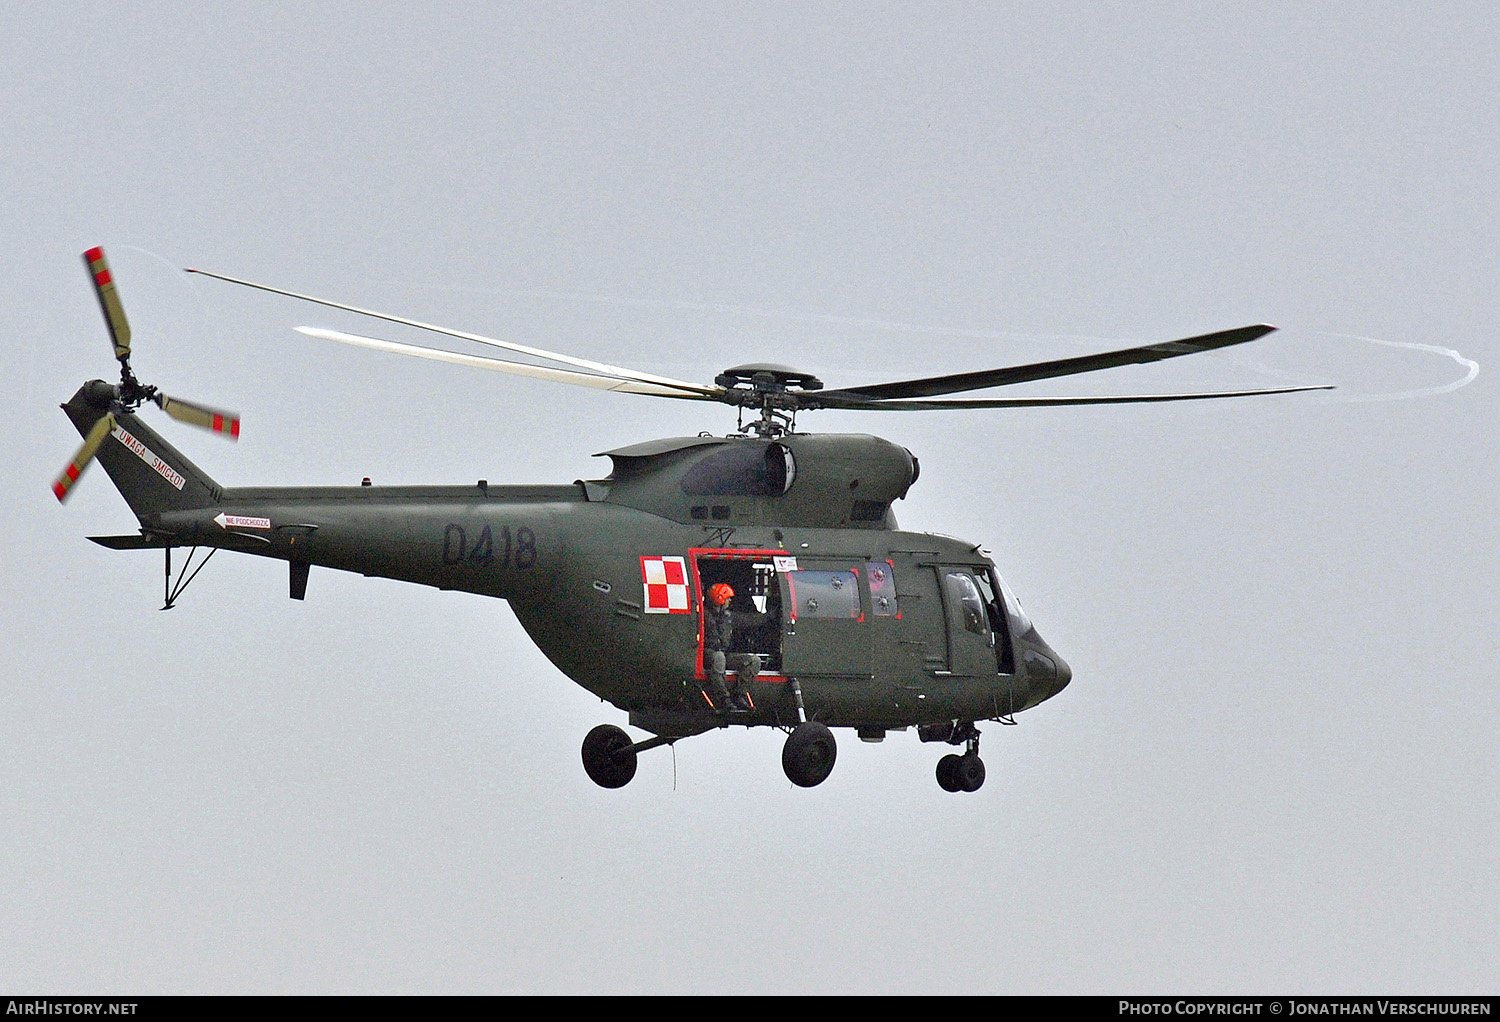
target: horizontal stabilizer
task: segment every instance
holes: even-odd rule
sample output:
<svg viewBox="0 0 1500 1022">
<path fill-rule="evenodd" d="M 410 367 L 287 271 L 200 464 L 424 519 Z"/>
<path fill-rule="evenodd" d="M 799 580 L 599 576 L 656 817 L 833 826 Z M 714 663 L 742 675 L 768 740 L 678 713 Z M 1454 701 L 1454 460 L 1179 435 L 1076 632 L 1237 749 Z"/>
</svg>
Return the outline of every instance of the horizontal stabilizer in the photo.
<svg viewBox="0 0 1500 1022">
<path fill-rule="evenodd" d="M 171 541 L 173 537 L 162 533 L 151 533 L 116 536 L 100 536 L 88 537 L 91 541 L 108 548 L 118 550 L 161 549 L 174 545 Z"/>
</svg>

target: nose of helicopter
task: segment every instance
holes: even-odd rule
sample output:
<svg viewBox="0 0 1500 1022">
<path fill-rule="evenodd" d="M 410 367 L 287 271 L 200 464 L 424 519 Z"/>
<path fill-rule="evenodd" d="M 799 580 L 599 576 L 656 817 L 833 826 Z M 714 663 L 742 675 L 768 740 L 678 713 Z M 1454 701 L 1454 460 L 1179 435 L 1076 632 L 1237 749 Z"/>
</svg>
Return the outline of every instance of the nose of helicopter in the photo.
<svg viewBox="0 0 1500 1022">
<path fill-rule="evenodd" d="M 1062 691 L 1071 681 L 1072 671 L 1067 662 L 1049 646 L 1040 642 L 1036 647 L 1027 650 L 1022 658 L 1029 681 L 1038 694 L 1037 701 L 1048 699 Z"/>
<path fill-rule="evenodd" d="M 1053 658 L 1056 664 L 1056 676 L 1052 690 L 1053 695 L 1058 693 L 1068 685 L 1072 677 L 1072 670 L 1068 663 L 1061 657 L 1054 653 Z"/>
</svg>

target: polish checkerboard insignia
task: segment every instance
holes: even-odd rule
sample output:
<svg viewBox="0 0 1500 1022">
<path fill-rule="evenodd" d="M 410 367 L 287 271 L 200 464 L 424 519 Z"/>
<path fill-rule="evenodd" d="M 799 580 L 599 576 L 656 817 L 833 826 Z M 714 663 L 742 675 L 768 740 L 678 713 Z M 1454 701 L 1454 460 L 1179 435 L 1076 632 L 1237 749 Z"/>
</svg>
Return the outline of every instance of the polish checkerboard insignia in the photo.
<svg viewBox="0 0 1500 1022">
<path fill-rule="evenodd" d="M 684 557 L 641 556 L 641 562 L 645 599 L 644 611 L 649 614 L 690 613 L 689 589 Z"/>
</svg>

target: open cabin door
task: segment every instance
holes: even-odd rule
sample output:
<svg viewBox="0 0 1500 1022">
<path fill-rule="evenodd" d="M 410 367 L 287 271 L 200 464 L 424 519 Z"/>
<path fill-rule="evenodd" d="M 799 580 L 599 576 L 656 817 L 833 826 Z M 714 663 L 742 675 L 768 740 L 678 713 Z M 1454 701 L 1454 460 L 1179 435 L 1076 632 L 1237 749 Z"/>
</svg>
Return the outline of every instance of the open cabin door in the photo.
<svg viewBox="0 0 1500 1022">
<path fill-rule="evenodd" d="M 873 676 L 873 652 L 868 620 L 867 574 L 869 561 L 798 557 L 796 569 L 779 573 L 784 611 L 783 672 L 789 676 L 838 676 L 868 678 Z"/>
<path fill-rule="evenodd" d="M 691 551 L 699 614 L 697 664 L 697 679 L 705 678 L 702 611 L 708 590 L 715 583 L 727 583 L 736 593 L 730 604 L 735 621 L 730 654 L 755 654 L 761 657 L 761 675 L 782 675 L 782 643 L 785 617 L 782 592 L 776 580 L 775 559 L 781 552 L 731 549 L 695 549 Z"/>
</svg>

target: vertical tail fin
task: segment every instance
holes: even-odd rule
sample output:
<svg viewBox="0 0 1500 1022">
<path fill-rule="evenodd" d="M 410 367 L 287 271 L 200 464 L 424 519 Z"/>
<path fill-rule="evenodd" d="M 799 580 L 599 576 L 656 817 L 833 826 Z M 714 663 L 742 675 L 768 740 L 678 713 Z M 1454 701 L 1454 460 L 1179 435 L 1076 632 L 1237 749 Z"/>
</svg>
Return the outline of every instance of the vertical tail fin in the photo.
<svg viewBox="0 0 1500 1022">
<path fill-rule="evenodd" d="M 98 449 L 96 457 L 143 526 L 162 512 L 203 508 L 217 503 L 220 489 L 214 481 L 132 412 L 115 411 L 114 425 Z M 109 413 L 116 388 L 99 380 L 85 384 L 62 408 L 84 437 Z"/>
</svg>

